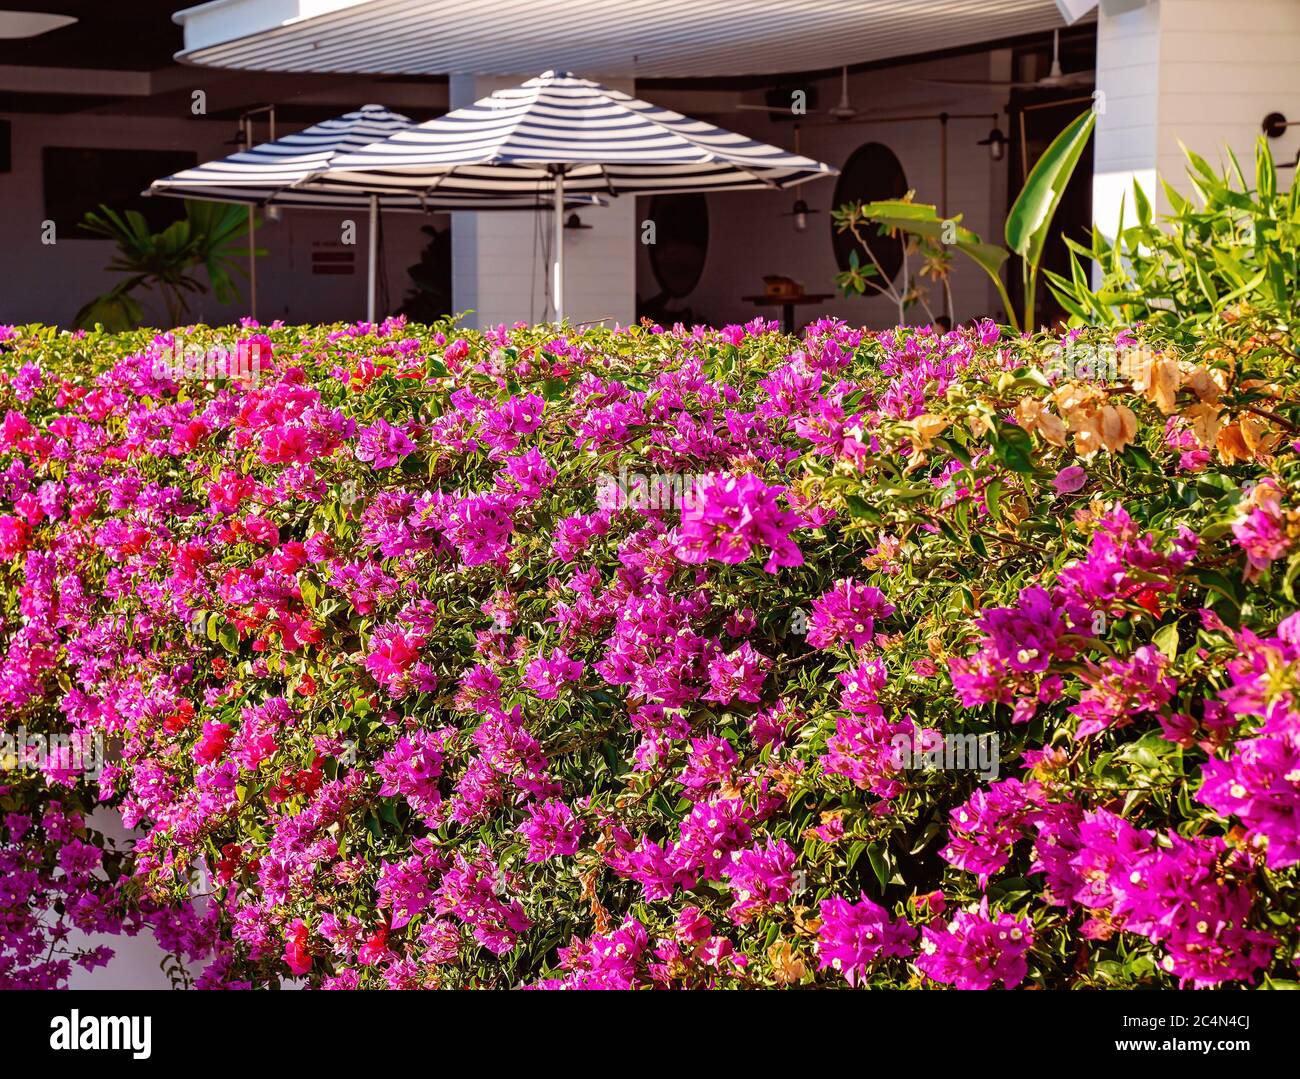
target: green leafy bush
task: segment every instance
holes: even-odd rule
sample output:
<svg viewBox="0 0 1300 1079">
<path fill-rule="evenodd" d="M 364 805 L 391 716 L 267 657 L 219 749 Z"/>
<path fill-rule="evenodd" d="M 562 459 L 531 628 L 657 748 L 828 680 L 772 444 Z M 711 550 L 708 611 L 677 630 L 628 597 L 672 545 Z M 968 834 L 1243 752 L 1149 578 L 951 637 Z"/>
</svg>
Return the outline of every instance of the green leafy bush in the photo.
<svg viewBox="0 0 1300 1079">
<path fill-rule="evenodd" d="M 71 960 L 41 910 L 55 900 L 73 926 L 147 926 L 208 985 L 441 986 L 1131 986 L 1295 984 L 1300 848 L 1300 619 L 1295 614 L 1300 555 L 1297 375 L 1275 326 L 1241 318 L 1197 324 L 1181 351 L 1155 350 L 1127 331 L 1005 338 L 996 328 L 871 334 L 825 320 L 794 340 L 762 322 L 713 330 L 503 328 L 483 333 L 403 324 L 70 334 L 39 326 L 0 329 L 0 695 L 5 729 L 105 741 L 108 763 L 94 781 L 50 758 L 0 781 L 0 872 L 29 886 L 4 892 L 0 982 L 57 985 Z M 82 812 L 99 798 L 142 837 L 128 855 L 106 854 Z"/>
<path fill-rule="evenodd" d="M 1135 182 L 1132 205 L 1137 220 L 1111 240 L 1095 227 L 1090 248 L 1066 239 L 1073 253 L 1070 279 L 1049 273 L 1049 283 L 1059 301 L 1079 324 L 1121 326 L 1143 321 L 1182 343 L 1195 340 L 1204 325 L 1221 315 L 1245 306 L 1292 325 L 1300 312 L 1300 184 L 1283 191 L 1267 142 L 1261 138 L 1257 147 L 1253 188 L 1229 149 L 1229 166 L 1217 173 L 1202 157 L 1185 150 L 1193 199 L 1184 196 L 1165 180 L 1161 184 L 1173 212 L 1157 217 L 1143 188 Z M 1103 274 L 1099 288 L 1093 289 L 1089 270 L 1095 260 Z"/>
</svg>

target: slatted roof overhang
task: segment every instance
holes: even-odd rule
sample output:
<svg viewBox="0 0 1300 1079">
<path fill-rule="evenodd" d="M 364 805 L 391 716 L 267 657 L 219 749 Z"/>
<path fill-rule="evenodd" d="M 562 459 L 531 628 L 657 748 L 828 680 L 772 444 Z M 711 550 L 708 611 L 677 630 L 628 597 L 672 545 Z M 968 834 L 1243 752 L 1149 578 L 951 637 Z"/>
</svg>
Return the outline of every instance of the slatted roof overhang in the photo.
<svg viewBox="0 0 1300 1079">
<path fill-rule="evenodd" d="M 511 74 L 565 68 L 593 76 L 704 78 L 817 70 L 966 46 L 1064 26 L 1057 0 L 491 0 L 212 0 L 172 16 L 184 29 L 185 48 L 176 56 L 182 62 L 213 67 L 288 72 L 331 72 L 382 75 Z"/>
</svg>

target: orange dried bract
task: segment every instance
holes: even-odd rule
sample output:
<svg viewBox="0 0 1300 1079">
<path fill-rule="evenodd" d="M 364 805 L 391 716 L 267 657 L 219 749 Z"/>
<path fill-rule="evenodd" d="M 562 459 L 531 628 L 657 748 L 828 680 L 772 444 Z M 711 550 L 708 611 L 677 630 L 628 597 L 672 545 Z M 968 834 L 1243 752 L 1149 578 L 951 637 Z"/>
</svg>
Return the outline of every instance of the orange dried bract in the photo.
<svg viewBox="0 0 1300 1079">
<path fill-rule="evenodd" d="M 1064 422 L 1041 401 L 1031 397 L 1024 397 L 1017 403 L 1016 418 L 1020 425 L 1028 431 L 1036 431 L 1050 444 L 1060 447 L 1066 446 L 1066 430 Z"/>
<path fill-rule="evenodd" d="M 1228 464 L 1251 460 L 1253 456 L 1243 436 L 1239 423 L 1234 422 L 1221 427 L 1216 437 L 1216 446 L 1221 460 Z"/>
<path fill-rule="evenodd" d="M 787 985 L 799 982 L 807 972 L 807 966 L 788 941 L 777 940 L 767 949 L 767 956 L 772 965 L 773 977 L 779 985 Z"/>
</svg>

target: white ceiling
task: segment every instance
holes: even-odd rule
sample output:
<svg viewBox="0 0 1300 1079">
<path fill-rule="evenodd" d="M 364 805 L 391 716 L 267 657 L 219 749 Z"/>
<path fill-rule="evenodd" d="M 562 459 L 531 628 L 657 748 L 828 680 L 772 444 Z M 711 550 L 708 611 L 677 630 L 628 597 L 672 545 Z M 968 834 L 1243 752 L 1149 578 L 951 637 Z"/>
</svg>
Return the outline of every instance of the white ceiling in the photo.
<svg viewBox="0 0 1300 1079">
<path fill-rule="evenodd" d="M 385 74 L 534 74 L 557 67 L 590 76 L 715 77 L 816 70 L 947 49 L 1063 26 L 1057 0 L 489 0 L 214 0 L 174 15 L 185 31 L 185 48 L 177 58 L 192 64 L 253 70 Z"/>
</svg>

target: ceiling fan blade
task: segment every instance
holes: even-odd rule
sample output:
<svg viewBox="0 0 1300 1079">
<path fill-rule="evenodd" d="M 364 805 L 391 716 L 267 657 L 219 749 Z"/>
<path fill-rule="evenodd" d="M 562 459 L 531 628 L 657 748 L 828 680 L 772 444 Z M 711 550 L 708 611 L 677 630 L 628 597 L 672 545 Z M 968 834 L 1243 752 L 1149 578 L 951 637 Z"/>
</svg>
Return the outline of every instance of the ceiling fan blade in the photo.
<svg viewBox="0 0 1300 1079">
<path fill-rule="evenodd" d="M 912 120 L 938 119 L 940 112 L 946 107 L 951 107 L 950 102 L 927 101 L 918 103 L 914 106 L 915 112 L 910 109 L 905 113 L 894 111 L 887 112 L 859 111 L 853 118 L 840 120 L 821 120 L 803 126 L 810 127 L 831 127 Z"/>
<path fill-rule="evenodd" d="M 1009 80 L 975 79 L 961 79 L 913 76 L 913 81 L 931 84 L 957 86 L 980 86 L 1021 88 L 1035 86 L 1039 84 L 1031 81 Z"/>
<path fill-rule="evenodd" d="M 786 115 L 811 115 L 824 111 L 817 109 L 809 109 L 802 113 L 795 114 L 792 107 L 758 105 L 741 103 L 734 106 L 731 111 L 747 111 L 771 113 Z"/>
<path fill-rule="evenodd" d="M 1048 76 L 1033 85 L 1042 87 L 1065 86 L 1072 86 L 1089 84 L 1095 81 L 1095 73 L 1086 71 L 1070 72 L 1057 76 Z"/>
</svg>

